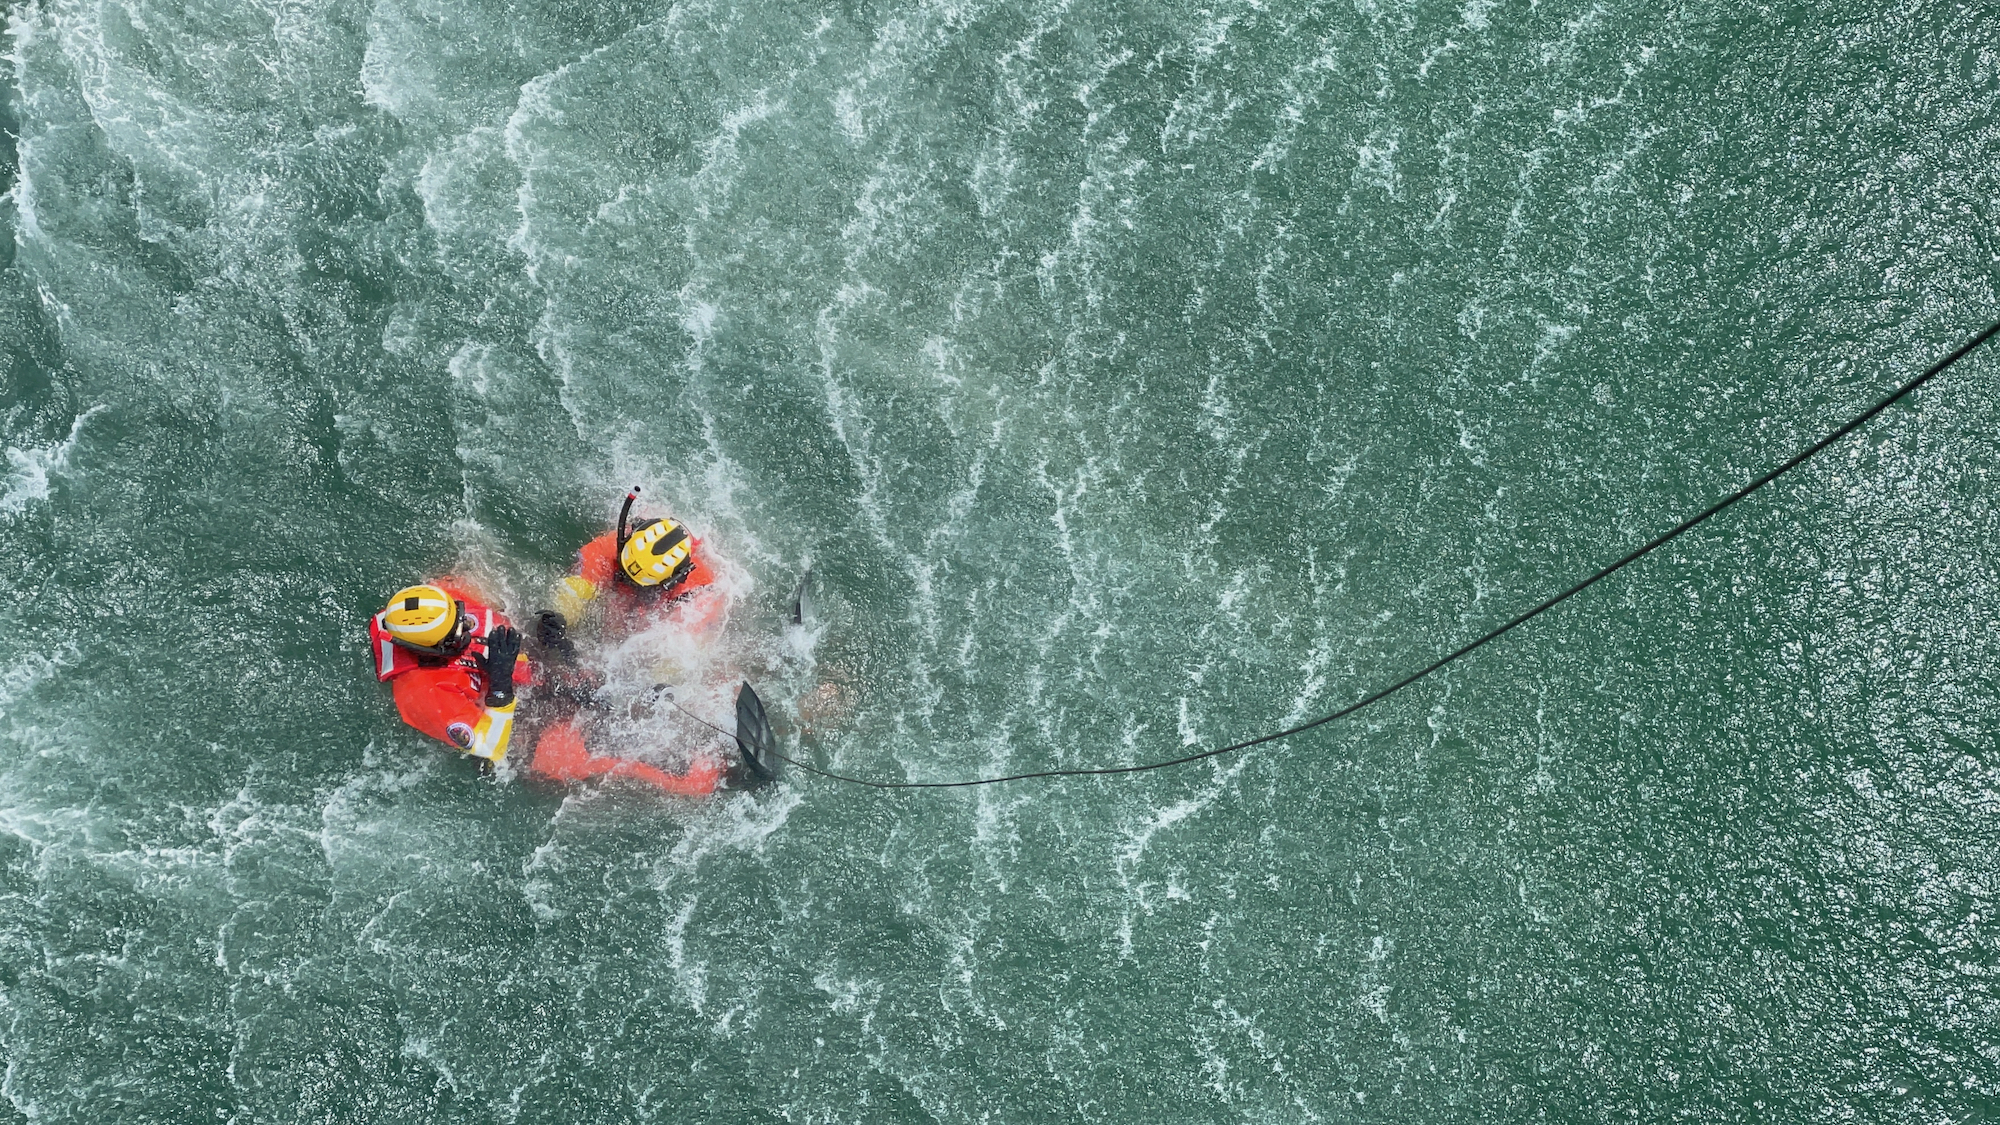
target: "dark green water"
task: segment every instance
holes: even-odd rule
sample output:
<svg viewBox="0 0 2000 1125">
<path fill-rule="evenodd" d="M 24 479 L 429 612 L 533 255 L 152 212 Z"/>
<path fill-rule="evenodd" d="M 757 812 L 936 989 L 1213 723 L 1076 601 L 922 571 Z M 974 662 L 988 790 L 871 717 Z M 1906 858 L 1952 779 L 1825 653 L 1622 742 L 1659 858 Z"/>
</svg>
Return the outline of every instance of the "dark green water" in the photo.
<svg viewBox="0 0 2000 1125">
<path fill-rule="evenodd" d="M 1606 585 L 1357 719 L 1223 761 L 1140 777 L 888 796 L 805 779 L 700 805 L 481 774 L 401 727 L 369 670 L 362 623 L 392 589 L 447 567 L 470 571 L 525 613 L 632 481 L 705 534 L 735 600 L 720 660 L 755 668 L 796 752 L 868 776 L 930 778 L 1169 757 L 1333 709 L 1534 603 L 1782 458 L 1997 315 L 2000 16 L 1960 4 L 1121 4 L 104 2 L 11 6 L 0 262 L 0 581 L 0 1119 L 45 1122 L 1974 1122 L 2000 1119 L 2000 779 L 1995 357 L 1981 354 L 1825 457 Z M 810 562 L 818 593 L 809 630 L 781 626 L 792 581 Z"/>
</svg>

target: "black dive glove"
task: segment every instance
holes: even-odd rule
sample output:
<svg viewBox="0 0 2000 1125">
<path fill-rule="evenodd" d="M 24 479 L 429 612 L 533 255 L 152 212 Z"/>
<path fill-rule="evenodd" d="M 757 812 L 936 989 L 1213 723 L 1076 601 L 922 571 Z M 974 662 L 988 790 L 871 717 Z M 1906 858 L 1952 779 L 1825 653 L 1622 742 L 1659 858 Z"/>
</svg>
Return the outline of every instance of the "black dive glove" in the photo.
<svg viewBox="0 0 2000 1125">
<path fill-rule="evenodd" d="M 501 708 L 511 704 L 514 699 L 513 678 L 521 644 L 519 633 L 510 626 L 501 625 L 486 636 L 486 653 L 480 662 L 486 678 L 484 702 L 487 707 Z"/>
<path fill-rule="evenodd" d="M 536 641 L 546 656 L 561 662 L 572 662 L 575 657 L 574 645 L 567 637 L 567 621 L 564 615 L 558 611 L 546 610 L 536 614 Z"/>
</svg>

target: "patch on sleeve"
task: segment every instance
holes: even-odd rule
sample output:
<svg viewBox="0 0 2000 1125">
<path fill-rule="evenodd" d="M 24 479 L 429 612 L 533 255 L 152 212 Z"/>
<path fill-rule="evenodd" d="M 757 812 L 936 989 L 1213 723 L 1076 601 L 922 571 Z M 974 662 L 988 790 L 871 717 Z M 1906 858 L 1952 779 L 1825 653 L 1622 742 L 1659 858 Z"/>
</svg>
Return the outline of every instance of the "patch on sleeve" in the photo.
<svg viewBox="0 0 2000 1125">
<path fill-rule="evenodd" d="M 471 726 L 462 722 L 454 722 L 448 726 L 447 733 L 451 742 L 461 749 L 469 748 L 473 742 L 474 733 Z"/>
</svg>

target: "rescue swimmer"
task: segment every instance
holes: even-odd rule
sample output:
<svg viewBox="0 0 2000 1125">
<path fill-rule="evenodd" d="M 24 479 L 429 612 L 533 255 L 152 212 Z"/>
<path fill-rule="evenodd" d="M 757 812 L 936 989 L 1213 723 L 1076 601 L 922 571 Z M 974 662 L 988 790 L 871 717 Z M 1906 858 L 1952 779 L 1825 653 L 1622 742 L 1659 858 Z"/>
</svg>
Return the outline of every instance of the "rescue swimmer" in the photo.
<svg viewBox="0 0 2000 1125">
<path fill-rule="evenodd" d="M 474 757 L 499 763 L 507 752 L 515 719 L 517 678 L 524 682 L 532 678 L 527 658 L 520 655 L 520 635 L 503 616 L 447 580 L 402 588 L 369 623 L 369 638 L 378 680 L 389 683 L 400 715 L 407 724 Z"/>
<path fill-rule="evenodd" d="M 631 512 L 639 491 L 636 487 L 627 492 L 615 527 L 579 549 L 577 566 L 555 591 L 558 608 L 537 614 L 537 643 L 562 677 L 574 664 L 574 647 L 568 636 L 568 625 L 595 609 L 600 632 L 615 637 L 638 631 L 664 615 L 674 614 L 691 596 L 714 583 L 714 574 L 694 551 L 699 543 L 683 525 L 670 518 L 653 518 L 630 528 Z M 539 774 L 566 781 L 602 775 L 633 776 L 678 795 L 700 796 L 712 793 L 724 779 L 722 764 L 709 757 L 695 761 L 685 774 L 675 775 L 620 758 L 590 754 L 585 739 L 585 717 L 578 706 L 561 720 L 552 721 L 536 742 L 532 768 Z M 565 693 L 575 698 L 587 694 L 587 689 Z M 754 763 L 755 755 L 745 750 L 745 763 Z"/>
<path fill-rule="evenodd" d="M 651 518 L 627 530 L 639 490 L 635 487 L 627 492 L 615 527 L 581 547 L 576 566 L 555 591 L 556 609 L 538 614 L 538 640 L 561 647 L 569 628 L 594 609 L 602 618 L 601 630 L 612 635 L 635 633 L 662 616 L 683 617 L 683 623 L 699 628 L 712 624 L 715 613 L 691 615 L 686 612 L 695 596 L 715 583 L 715 575 L 695 549 L 701 544 L 682 524 L 670 518 Z"/>
<path fill-rule="evenodd" d="M 370 622 L 369 634 L 378 680 L 390 683 L 400 715 L 408 725 L 467 754 L 496 764 L 505 758 L 516 720 L 515 685 L 535 685 L 532 720 L 540 727 L 528 771 L 550 780 L 570 782 L 605 776 L 628 778 L 683 797 L 713 794 L 724 778 L 723 764 L 711 758 L 697 759 L 684 774 L 672 774 L 640 761 L 589 753 L 585 739 L 585 711 L 593 705 L 598 678 L 577 665 L 567 623 L 589 605 L 601 605 L 604 625 L 613 632 L 635 631 L 662 613 L 673 613 L 692 595 L 714 583 L 714 574 L 694 552 L 699 542 L 674 519 L 654 518 L 627 532 L 637 488 L 627 494 L 616 528 L 581 548 L 577 567 L 556 592 L 559 609 L 537 613 L 536 636 L 540 668 L 521 653 L 521 638 L 508 619 L 447 579 L 401 589 Z M 769 727 L 754 691 L 745 683 L 737 696 L 738 741 L 747 782 L 771 779 L 763 753 L 771 743 Z"/>
</svg>

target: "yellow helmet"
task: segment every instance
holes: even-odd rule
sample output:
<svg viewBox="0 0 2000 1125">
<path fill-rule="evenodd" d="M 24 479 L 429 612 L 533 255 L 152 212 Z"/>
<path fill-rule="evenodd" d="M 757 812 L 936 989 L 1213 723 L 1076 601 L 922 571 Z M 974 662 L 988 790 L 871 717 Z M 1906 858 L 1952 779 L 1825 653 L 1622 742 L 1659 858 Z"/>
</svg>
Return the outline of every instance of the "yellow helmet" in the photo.
<svg viewBox="0 0 2000 1125">
<path fill-rule="evenodd" d="M 424 584 L 404 588 L 393 595 L 380 617 L 383 625 L 393 641 L 421 651 L 436 651 L 447 647 L 447 642 L 458 639 L 458 635 L 469 630 L 470 623 L 453 597 L 439 586 Z"/>
<path fill-rule="evenodd" d="M 651 521 L 635 530 L 622 546 L 619 557 L 622 571 L 633 583 L 642 587 L 656 586 L 677 576 L 688 563 L 692 544 L 686 529 L 670 518 Z"/>
</svg>

